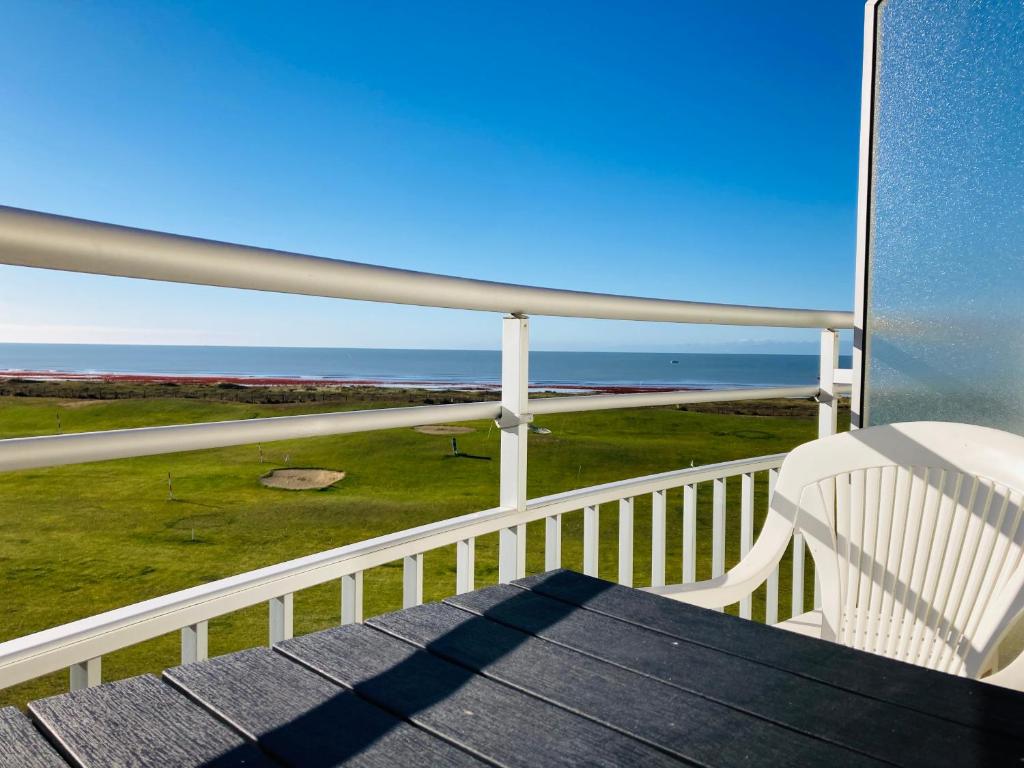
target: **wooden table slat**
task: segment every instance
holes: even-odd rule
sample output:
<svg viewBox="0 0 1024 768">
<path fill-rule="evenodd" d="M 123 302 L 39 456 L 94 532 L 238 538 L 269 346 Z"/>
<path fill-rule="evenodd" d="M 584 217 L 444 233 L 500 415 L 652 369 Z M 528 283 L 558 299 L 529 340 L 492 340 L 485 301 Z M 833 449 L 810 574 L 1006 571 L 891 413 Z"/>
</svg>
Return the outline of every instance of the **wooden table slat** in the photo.
<svg viewBox="0 0 1024 768">
<path fill-rule="evenodd" d="M 13 707 L 0 708 L 0 768 L 66 768 L 67 764 L 45 738 L 20 711 Z"/>
<path fill-rule="evenodd" d="M 30 710 L 42 727 L 74 759 L 86 768 L 124 766 L 140 767 L 199 766 L 206 768 L 259 768 L 276 765 L 257 748 L 199 706 L 153 676 L 146 675 L 68 693 L 29 703 Z"/>
<path fill-rule="evenodd" d="M 356 766 L 363 768 L 387 768 L 391 766 L 445 765 L 458 768 L 485 765 L 478 759 L 392 715 L 285 656 L 263 647 L 169 669 L 164 674 L 165 678 L 203 706 L 258 743 L 269 754 L 287 765 Z"/>
<path fill-rule="evenodd" d="M 281 642 L 275 648 L 343 685 L 353 688 L 359 695 L 499 765 L 532 768 L 539 765 L 644 766 L 677 765 L 679 761 L 640 742 L 516 690 L 484 678 L 366 625 L 350 625 Z"/>
<path fill-rule="evenodd" d="M 693 762 L 707 766 L 746 766 L 756 761 L 766 765 L 882 765 L 877 761 L 837 746 L 786 729 L 614 665 L 543 640 L 448 605 L 430 604 L 370 619 L 368 623 L 478 672 L 615 728 Z"/>
<path fill-rule="evenodd" d="M 976 728 L 995 731 L 1014 738 L 1022 738 L 1021 709 L 1024 704 L 1024 694 L 858 651 L 833 643 L 825 643 L 776 628 L 723 615 L 649 593 L 626 588 L 566 570 L 558 570 L 517 581 L 517 585 L 554 598 L 692 642 L 713 645 L 718 649 L 855 692 Z"/>
<path fill-rule="evenodd" d="M 895 764 L 919 764 L 961 766 L 968 764 L 1015 765 L 1024 755 L 1024 745 L 999 734 L 983 732 L 857 694 L 787 672 L 587 610 L 566 610 L 567 603 L 512 585 L 501 585 L 447 599 L 450 603 L 537 636 L 655 678 L 757 716 Z M 915 745 L 913 754 L 907 752 L 907 743 Z M 594 591 L 602 589 L 601 582 L 595 580 Z"/>
</svg>

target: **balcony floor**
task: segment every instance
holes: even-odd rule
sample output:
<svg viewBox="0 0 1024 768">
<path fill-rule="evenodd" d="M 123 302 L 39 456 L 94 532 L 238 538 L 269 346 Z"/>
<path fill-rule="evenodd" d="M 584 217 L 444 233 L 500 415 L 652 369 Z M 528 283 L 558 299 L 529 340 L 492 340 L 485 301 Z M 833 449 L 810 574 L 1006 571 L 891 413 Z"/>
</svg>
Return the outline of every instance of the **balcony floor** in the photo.
<svg viewBox="0 0 1024 768">
<path fill-rule="evenodd" d="M 328 766 L 461 765 L 779 765 L 1018 765 L 1024 754 L 1024 695 L 896 662 L 647 594 L 567 571 L 554 572 L 491 588 L 286 641 L 272 649 L 254 649 L 167 670 L 162 679 L 146 675 L 31 703 L 36 728 L 14 710 L 0 710 L 0 766 L 62 765 L 39 732 L 80 765 Z"/>
</svg>

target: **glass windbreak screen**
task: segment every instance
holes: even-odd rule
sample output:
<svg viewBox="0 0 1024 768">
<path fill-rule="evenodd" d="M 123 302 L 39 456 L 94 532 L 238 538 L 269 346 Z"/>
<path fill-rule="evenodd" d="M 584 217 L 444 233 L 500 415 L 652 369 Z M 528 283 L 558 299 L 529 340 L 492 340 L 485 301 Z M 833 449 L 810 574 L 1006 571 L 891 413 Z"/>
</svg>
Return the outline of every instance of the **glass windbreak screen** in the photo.
<svg viewBox="0 0 1024 768">
<path fill-rule="evenodd" d="M 866 322 L 868 338 L 865 380 L 866 415 L 869 425 L 912 420 L 941 420 L 977 423 L 1024 433 L 1024 3 L 1019 0 L 888 0 L 881 6 L 879 23 Z"/>
</svg>

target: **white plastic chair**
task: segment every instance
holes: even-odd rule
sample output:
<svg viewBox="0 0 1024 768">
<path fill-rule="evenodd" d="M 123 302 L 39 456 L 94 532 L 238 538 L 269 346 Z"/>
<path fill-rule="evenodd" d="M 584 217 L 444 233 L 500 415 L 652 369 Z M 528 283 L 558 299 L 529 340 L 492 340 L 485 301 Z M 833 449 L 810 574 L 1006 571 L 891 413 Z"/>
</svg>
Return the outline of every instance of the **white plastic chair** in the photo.
<svg viewBox="0 0 1024 768">
<path fill-rule="evenodd" d="M 803 614 L 777 626 L 930 668 L 976 678 L 994 666 L 998 644 L 1024 607 L 1024 437 L 978 426 L 931 422 L 914 422 L 862 429 L 809 442 L 792 451 L 782 466 L 762 532 L 747 556 L 726 574 L 705 582 L 654 588 L 649 591 L 706 607 L 718 608 L 738 602 L 765 581 L 783 555 L 797 525 L 810 547 L 820 585 L 821 610 Z M 1024 654 L 987 681 L 1024 690 Z"/>
</svg>

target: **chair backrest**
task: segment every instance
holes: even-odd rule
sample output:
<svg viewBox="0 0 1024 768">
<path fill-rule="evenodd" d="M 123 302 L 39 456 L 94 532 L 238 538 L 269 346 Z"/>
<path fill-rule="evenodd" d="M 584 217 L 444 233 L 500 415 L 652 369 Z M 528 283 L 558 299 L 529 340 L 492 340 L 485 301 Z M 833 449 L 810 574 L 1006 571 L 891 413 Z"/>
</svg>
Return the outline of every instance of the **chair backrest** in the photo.
<svg viewBox="0 0 1024 768">
<path fill-rule="evenodd" d="M 977 677 L 986 670 L 1000 639 L 1024 606 L 1024 438 L 985 427 L 937 422 L 916 422 L 873 427 L 816 440 L 794 449 L 782 466 L 769 512 L 795 524 L 806 537 L 820 579 L 824 637 L 853 647 L 956 674 Z"/>
</svg>

